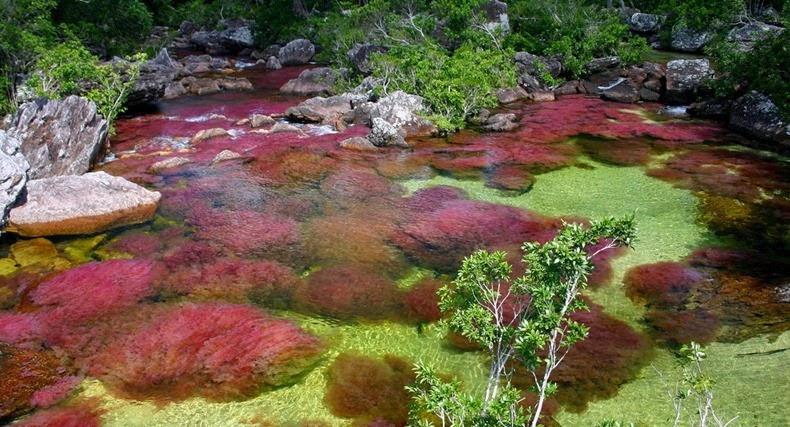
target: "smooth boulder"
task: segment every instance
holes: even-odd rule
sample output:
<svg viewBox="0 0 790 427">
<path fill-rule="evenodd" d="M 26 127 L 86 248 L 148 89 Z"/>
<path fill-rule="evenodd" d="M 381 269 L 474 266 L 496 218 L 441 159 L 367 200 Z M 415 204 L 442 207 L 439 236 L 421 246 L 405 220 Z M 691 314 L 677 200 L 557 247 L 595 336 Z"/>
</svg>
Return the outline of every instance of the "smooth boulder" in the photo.
<svg viewBox="0 0 790 427">
<path fill-rule="evenodd" d="M 99 161 L 108 141 L 109 123 L 98 113 L 96 104 L 86 98 L 70 96 L 59 100 L 47 100 L 41 99 L 24 104 L 3 123 L 8 135 L 19 140 L 21 144 L 20 150 L 30 165 L 29 177 L 31 180 L 64 175 L 79 175 L 86 172 Z"/>
<path fill-rule="evenodd" d="M 332 85 L 336 77 L 335 70 L 327 67 L 320 67 L 311 69 L 305 70 L 295 79 L 289 80 L 279 89 L 281 93 L 299 96 L 326 96 L 333 95 Z"/>
<path fill-rule="evenodd" d="M 6 231 L 13 232 L 25 237 L 90 234 L 102 232 L 112 228 L 136 224 L 151 220 L 161 199 L 161 193 L 148 190 L 121 177 L 115 177 L 103 172 L 93 172 L 78 176 L 63 176 L 29 181 L 27 185 L 27 199 L 26 203 L 11 210 L 8 225 Z"/>
<path fill-rule="evenodd" d="M 279 61 L 283 66 L 292 65 L 300 65 L 307 64 L 312 59 L 315 54 L 315 47 L 309 40 L 303 39 L 297 39 L 288 43 L 279 50 L 278 57 Z"/>
</svg>

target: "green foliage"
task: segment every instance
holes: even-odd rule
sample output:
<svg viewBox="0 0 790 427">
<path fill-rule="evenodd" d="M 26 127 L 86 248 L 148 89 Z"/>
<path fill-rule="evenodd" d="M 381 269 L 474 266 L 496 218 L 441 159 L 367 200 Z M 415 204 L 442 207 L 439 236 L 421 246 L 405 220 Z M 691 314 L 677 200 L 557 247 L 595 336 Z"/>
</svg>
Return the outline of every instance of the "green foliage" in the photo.
<svg viewBox="0 0 790 427">
<path fill-rule="evenodd" d="M 483 108 L 495 106 L 497 101 L 493 90 L 503 87 L 512 87 L 515 83 L 516 74 L 511 52 L 482 49 L 464 45 L 452 54 L 434 44 L 426 43 L 422 45 L 394 47 L 387 55 L 375 55 L 372 61 L 373 75 L 381 79 L 384 94 L 399 90 L 424 96 L 434 118 L 440 117 L 438 125 L 448 132 L 464 127 L 467 118 L 477 113 Z"/>
<path fill-rule="evenodd" d="M 620 246 L 632 246 L 636 231 L 633 215 L 618 219 L 610 218 L 591 223 L 589 228 L 576 224 L 566 224 L 551 241 L 544 244 L 525 242 L 523 262 L 528 266 L 524 277 L 511 279 L 512 269 L 503 252 L 478 251 L 465 259 L 454 283 L 439 290 L 440 309 L 450 317 L 444 322 L 449 329 L 484 347 L 492 355 L 488 384 L 483 398 L 462 393 L 457 382 L 445 383 L 438 379 L 434 372 L 421 364 L 417 369 L 419 384 L 412 390 L 416 396 L 413 422 L 427 424 L 427 412 L 452 425 L 523 425 L 527 419 L 532 427 L 537 426 L 544 400 L 556 391 L 556 384 L 550 381 L 551 373 L 562 361 L 570 346 L 587 336 L 587 327 L 569 318 L 574 311 L 587 309 L 584 301 L 578 297 L 587 284 L 587 278 L 593 267 L 591 259 L 599 253 Z M 511 373 L 510 359 L 516 359 L 533 374 L 538 401 L 527 417 L 520 406 L 520 395 L 508 384 Z M 483 420 L 478 423 L 456 424 L 458 417 L 467 420 Z M 592 254 L 588 248 L 602 241 L 606 242 Z"/>
<path fill-rule="evenodd" d="M 93 52 L 103 57 L 122 56 L 135 51 L 139 43 L 147 37 L 152 27 L 153 18 L 150 12 L 144 4 L 137 0 L 60 0 L 53 14 L 53 22 L 67 26 L 70 33 L 74 35 Z"/>
<path fill-rule="evenodd" d="M 669 14 L 670 18 L 668 22 L 669 27 L 678 23 L 683 26 L 696 29 L 714 29 L 723 25 L 734 21 L 740 15 L 746 11 L 746 5 L 744 0 L 670 0 L 661 7 L 661 11 Z"/>
<path fill-rule="evenodd" d="M 83 95 L 97 104 L 98 111 L 111 123 L 123 110 L 123 105 L 139 74 L 139 62 L 145 59 L 144 55 L 139 54 L 133 58 L 137 62 L 130 62 L 121 70 L 112 64 L 98 65 L 98 59 L 77 41 L 73 40 L 58 44 L 51 48 L 40 52 L 36 66 L 37 72 L 33 74 L 27 83 L 35 91 L 36 95 L 54 99 L 70 95 Z"/>
<path fill-rule="evenodd" d="M 507 38 L 507 43 L 519 50 L 525 50 L 538 55 L 559 55 L 563 57 L 565 67 L 573 77 L 578 77 L 584 73 L 583 64 L 595 58 L 616 55 L 626 64 L 639 63 L 642 53 L 649 47 L 643 38 L 632 35 L 617 12 L 607 10 L 599 5 L 587 5 L 577 0 L 554 2 L 546 0 L 523 0 L 515 2 L 511 7 L 511 16 L 516 16 L 513 20 L 513 34 Z"/>
<path fill-rule="evenodd" d="M 19 76 L 30 71 L 36 62 L 37 54 L 54 40 L 56 31 L 51 22 L 50 14 L 56 4 L 55 0 L 0 0 L 0 115 L 11 112 L 16 106 L 17 87 L 19 83 Z"/>
<path fill-rule="evenodd" d="M 737 46 L 724 42 L 718 43 L 708 50 L 717 66 L 719 77 L 710 82 L 719 96 L 732 97 L 746 89 L 757 90 L 771 95 L 772 100 L 779 108 L 780 114 L 786 122 L 790 122 L 790 32 L 786 31 L 782 33 L 757 42 L 750 51 L 738 51 Z"/>
<path fill-rule="evenodd" d="M 726 427 L 735 421 L 738 417 L 725 421 L 715 414 L 713 403 L 713 388 L 715 381 L 702 370 L 702 361 L 707 357 L 704 350 L 698 343 L 692 342 L 687 345 L 683 345 L 679 351 L 676 365 L 682 377 L 676 381 L 674 388 L 670 388 L 668 384 L 664 383 L 669 397 L 673 405 L 676 415 L 673 426 L 676 427 L 681 425 L 681 420 L 685 417 L 688 421 L 690 427 L 705 427 L 709 426 Z M 686 407 L 687 403 L 693 405 L 692 410 Z M 658 372 L 659 376 L 663 378 L 662 373 Z"/>
</svg>

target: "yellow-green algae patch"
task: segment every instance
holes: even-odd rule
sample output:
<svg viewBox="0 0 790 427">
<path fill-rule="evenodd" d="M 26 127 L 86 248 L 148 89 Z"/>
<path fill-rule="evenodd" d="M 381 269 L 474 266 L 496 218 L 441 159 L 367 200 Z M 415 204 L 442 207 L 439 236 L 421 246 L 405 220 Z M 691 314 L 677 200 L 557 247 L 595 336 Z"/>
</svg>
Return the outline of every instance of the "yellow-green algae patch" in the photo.
<svg viewBox="0 0 790 427">
<path fill-rule="evenodd" d="M 448 185 L 464 189 L 470 198 L 528 209 L 540 213 L 553 216 L 569 216 L 573 215 L 596 219 L 611 215 L 620 216 L 635 213 L 638 224 L 637 242 L 634 249 L 613 262 L 614 277 L 612 286 L 605 287 L 591 294 L 592 299 L 604 306 L 608 313 L 629 322 L 633 326 L 639 328 L 637 322 L 642 316 L 641 309 L 636 307 L 623 295 L 621 281 L 625 271 L 632 266 L 663 261 L 673 261 L 685 258 L 694 248 L 717 243 L 714 236 L 695 222 L 698 200 L 690 191 L 676 188 L 665 182 L 646 176 L 642 167 L 626 167 L 606 165 L 586 158 L 581 158 L 587 167 L 569 167 L 539 175 L 532 190 L 525 194 L 517 196 L 507 196 L 486 187 L 482 182 L 461 180 L 440 176 L 427 180 L 410 180 L 402 183 L 411 192 L 424 188 L 442 185 Z"/>
<path fill-rule="evenodd" d="M 738 418 L 731 426 L 776 426 L 785 425 L 790 415 L 787 405 L 787 397 L 790 393 L 790 383 L 787 379 L 787 367 L 790 362 L 790 332 L 786 332 L 772 342 L 764 337 L 754 338 L 738 344 L 714 343 L 707 347 L 708 358 L 703 362 L 703 371 L 714 379 L 714 409 L 722 419 Z M 605 419 L 614 419 L 646 426 L 657 427 L 672 425 L 674 412 L 665 387 L 656 370 L 662 373 L 664 381 L 673 386 L 680 375 L 674 364 L 674 358 L 669 352 L 663 351 L 652 362 L 654 369 L 647 367 L 642 372 L 642 378 L 623 386 L 616 397 L 590 404 L 589 409 L 581 414 L 561 413 L 557 417 L 562 426 L 592 426 Z M 688 425 L 687 421 L 680 425 Z"/>
<path fill-rule="evenodd" d="M 105 426 L 171 426 L 175 425 L 202 426 L 233 426 L 254 425 L 253 421 L 268 421 L 278 423 L 288 423 L 309 420 L 321 420 L 332 426 L 348 425 L 348 420 L 333 416 L 323 402 L 326 385 L 325 370 L 338 353 L 354 351 L 373 357 L 389 354 L 396 354 L 415 361 L 422 360 L 432 363 L 441 371 L 457 373 L 466 383 L 478 386 L 482 384 L 486 373 L 484 359 L 480 353 L 455 351 L 443 345 L 435 328 L 429 326 L 421 331 L 416 327 L 390 322 L 382 322 L 367 324 L 338 324 L 324 319 L 301 316 L 291 316 L 297 318 L 305 329 L 325 338 L 330 347 L 320 363 L 297 384 L 264 392 L 254 398 L 236 402 L 218 403 L 196 398 L 157 407 L 153 402 L 139 402 L 115 398 L 97 381 L 88 381 L 82 395 L 99 397 L 103 407 L 108 411 L 104 416 Z"/>
</svg>

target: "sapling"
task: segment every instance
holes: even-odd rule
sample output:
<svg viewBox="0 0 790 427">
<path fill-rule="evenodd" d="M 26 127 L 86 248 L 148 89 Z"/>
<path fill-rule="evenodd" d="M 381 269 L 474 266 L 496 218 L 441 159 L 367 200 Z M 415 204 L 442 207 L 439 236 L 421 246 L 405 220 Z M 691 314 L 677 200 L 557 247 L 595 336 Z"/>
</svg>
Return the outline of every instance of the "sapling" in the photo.
<svg viewBox="0 0 790 427">
<path fill-rule="evenodd" d="M 673 427 L 680 426 L 685 413 L 689 422 L 689 427 L 705 427 L 709 426 L 726 427 L 735 421 L 738 417 L 725 420 L 716 415 L 713 405 L 713 386 L 715 382 L 710 376 L 703 372 L 701 362 L 707 357 L 704 349 L 697 343 L 692 341 L 690 344 L 684 345 L 680 348 L 676 363 L 682 374 L 682 378 L 677 380 L 673 389 L 663 380 L 663 376 L 660 371 L 656 370 L 667 391 L 669 397 L 673 405 L 675 416 Z M 689 401 L 697 407 L 689 409 L 684 405 Z"/>
<path fill-rule="evenodd" d="M 574 311 L 588 309 L 580 295 L 593 268 L 592 259 L 601 252 L 624 246 L 630 247 L 634 241 L 636 229 L 633 215 L 621 218 L 610 218 L 593 222 L 587 227 L 577 224 L 565 224 L 551 241 L 544 243 L 525 243 L 523 262 L 527 265 L 526 274 L 519 278 L 511 278 L 511 265 L 506 261 L 504 252 L 478 251 L 465 259 L 452 286 L 444 286 L 439 291 L 441 311 L 450 315 L 444 322 L 448 328 L 485 348 L 492 358 L 484 396 L 479 397 L 464 393 L 457 381 L 447 383 L 439 379 L 431 368 L 421 363 L 416 368 L 418 384 L 410 390 L 416 394 L 412 417 L 414 425 L 431 424 L 420 416 L 431 412 L 441 420 L 442 425 L 524 425 L 537 426 L 546 399 L 557 390 L 556 384 L 550 381 L 551 375 L 562 362 L 571 346 L 587 336 L 588 328 L 569 317 Z M 538 401 L 527 414 L 522 410 L 520 393 L 509 384 L 513 368 L 512 360 L 521 363 L 533 376 Z M 465 420 L 459 424 L 459 417 Z"/>
</svg>

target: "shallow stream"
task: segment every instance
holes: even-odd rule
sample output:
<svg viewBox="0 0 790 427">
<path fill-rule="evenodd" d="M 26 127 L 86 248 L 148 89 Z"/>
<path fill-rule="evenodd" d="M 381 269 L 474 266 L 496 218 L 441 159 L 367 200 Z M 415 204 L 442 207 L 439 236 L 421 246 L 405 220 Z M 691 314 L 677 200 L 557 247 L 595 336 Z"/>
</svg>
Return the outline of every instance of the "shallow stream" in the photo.
<svg viewBox="0 0 790 427">
<path fill-rule="evenodd" d="M 401 391 L 415 361 L 427 361 L 476 390 L 486 376 L 486 358 L 436 327 L 435 288 L 451 281 L 462 257 L 479 248 L 507 250 L 515 263 L 523 240 L 547 240 L 562 222 L 635 213 L 639 228 L 635 249 L 601 260 L 587 295 L 594 308 L 584 318 L 591 327 L 591 337 L 570 352 L 567 368 L 557 373 L 561 391 L 548 409 L 561 426 L 592 426 L 608 418 L 651 426 L 669 426 L 674 415 L 664 382 L 678 378 L 672 350 L 691 339 L 706 344 L 709 356 L 703 367 L 715 380 L 716 410 L 740 426 L 780 426 L 787 422 L 790 284 L 787 251 L 790 240 L 790 166 L 787 158 L 741 147 L 739 139 L 716 124 L 660 115 L 660 105 L 621 105 L 582 96 L 567 96 L 554 103 L 510 106 L 521 122 L 517 132 L 496 134 L 467 130 L 447 139 L 411 140 L 412 148 L 360 152 L 339 148 L 341 140 L 366 134 L 368 128 L 353 126 L 338 134 L 326 126 L 300 125 L 301 132 L 263 133 L 237 122 L 254 114 L 279 114 L 302 99 L 280 97 L 275 90 L 301 70 L 264 71 L 252 66 L 239 73 L 252 81 L 257 90 L 163 101 L 154 109 L 118 120 L 110 159 L 99 168 L 161 192 L 164 198 L 154 221 L 94 236 L 26 240 L 4 235 L 0 248 L 0 323 L 0 338 L 53 349 L 85 377 L 65 406 L 89 401 L 106 426 L 403 425 L 408 397 Z M 71 272 L 74 292 L 50 301 L 38 292 Z M 203 324 L 214 319 L 239 318 L 245 329 L 230 336 Z M 224 128 L 228 135 L 192 142 L 198 130 Z M 128 277 L 148 277 L 136 292 L 120 290 Z M 186 160 L 168 169 L 151 165 L 176 156 Z M 256 346 L 257 332 L 272 340 L 272 346 Z M 223 149 L 239 154 L 228 160 L 214 161 Z M 261 330 L 272 318 L 302 329 L 278 325 Z M 244 356 L 256 350 L 262 355 L 252 362 Z M 526 389 L 525 374 L 514 381 Z M 139 263 L 107 264 L 117 259 Z"/>
</svg>

